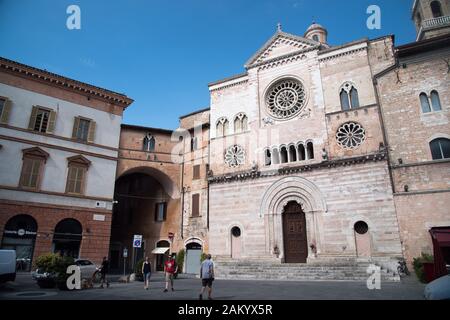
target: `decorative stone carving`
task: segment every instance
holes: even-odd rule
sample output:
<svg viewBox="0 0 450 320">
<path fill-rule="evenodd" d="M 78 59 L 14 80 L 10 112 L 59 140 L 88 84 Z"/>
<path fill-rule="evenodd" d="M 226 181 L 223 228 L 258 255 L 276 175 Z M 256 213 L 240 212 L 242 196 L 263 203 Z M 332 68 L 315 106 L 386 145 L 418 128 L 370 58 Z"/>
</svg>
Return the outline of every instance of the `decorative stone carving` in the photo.
<svg viewBox="0 0 450 320">
<path fill-rule="evenodd" d="M 237 167 L 245 163 L 245 152 L 243 148 L 238 145 L 234 145 L 230 147 L 225 151 L 225 163 L 230 167 Z"/>
<path fill-rule="evenodd" d="M 337 130 L 336 137 L 337 142 L 342 148 L 347 149 L 355 149 L 359 147 L 366 139 L 365 132 L 364 128 L 359 124 L 355 122 L 349 122 L 344 124 Z"/>
<path fill-rule="evenodd" d="M 288 120 L 298 115 L 303 108 L 306 102 L 306 93 L 303 84 L 299 81 L 290 77 L 289 79 L 283 79 L 273 84 L 266 93 L 266 107 L 269 114 L 274 118 L 280 120 Z"/>
</svg>

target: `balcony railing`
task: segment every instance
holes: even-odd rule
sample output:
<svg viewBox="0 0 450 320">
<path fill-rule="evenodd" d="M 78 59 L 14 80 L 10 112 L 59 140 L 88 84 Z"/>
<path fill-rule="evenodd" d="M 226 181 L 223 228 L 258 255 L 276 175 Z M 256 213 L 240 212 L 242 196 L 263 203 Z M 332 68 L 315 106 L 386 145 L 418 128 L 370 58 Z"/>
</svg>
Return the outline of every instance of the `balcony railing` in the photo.
<svg viewBox="0 0 450 320">
<path fill-rule="evenodd" d="M 430 28 L 447 25 L 450 25 L 450 16 L 443 16 L 441 17 L 435 18 L 423 21 L 423 27 L 426 28 Z"/>
</svg>

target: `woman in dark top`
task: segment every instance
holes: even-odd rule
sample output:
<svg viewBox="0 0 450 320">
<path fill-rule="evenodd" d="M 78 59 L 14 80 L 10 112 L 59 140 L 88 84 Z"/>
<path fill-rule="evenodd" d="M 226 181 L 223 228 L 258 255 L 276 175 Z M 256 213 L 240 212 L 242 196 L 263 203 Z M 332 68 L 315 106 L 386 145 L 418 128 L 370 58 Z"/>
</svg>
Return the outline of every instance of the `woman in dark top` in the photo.
<svg viewBox="0 0 450 320">
<path fill-rule="evenodd" d="M 144 289 L 147 290 L 148 290 L 151 273 L 151 265 L 147 256 L 142 266 L 142 272 L 144 279 Z"/>
</svg>

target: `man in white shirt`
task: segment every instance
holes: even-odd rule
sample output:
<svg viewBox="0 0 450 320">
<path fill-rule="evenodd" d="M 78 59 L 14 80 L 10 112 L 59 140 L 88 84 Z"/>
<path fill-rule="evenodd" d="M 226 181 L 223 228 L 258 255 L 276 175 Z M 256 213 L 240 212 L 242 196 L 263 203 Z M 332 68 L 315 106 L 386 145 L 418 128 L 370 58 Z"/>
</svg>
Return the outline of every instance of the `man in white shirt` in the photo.
<svg viewBox="0 0 450 320">
<path fill-rule="evenodd" d="M 211 293 L 212 295 L 212 284 L 214 280 L 214 265 L 212 261 L 211 260 L 211 255 L 207 254 L 206 258 L 201 265 L 200 272 L 200 277 L 202 281 L 202 287 L 201 292 L 198 299 L 202 300 L 203 298 L 203 294 L 206 287 L 208 287 L 208 299 L 212 301 Z"/>
</svg>

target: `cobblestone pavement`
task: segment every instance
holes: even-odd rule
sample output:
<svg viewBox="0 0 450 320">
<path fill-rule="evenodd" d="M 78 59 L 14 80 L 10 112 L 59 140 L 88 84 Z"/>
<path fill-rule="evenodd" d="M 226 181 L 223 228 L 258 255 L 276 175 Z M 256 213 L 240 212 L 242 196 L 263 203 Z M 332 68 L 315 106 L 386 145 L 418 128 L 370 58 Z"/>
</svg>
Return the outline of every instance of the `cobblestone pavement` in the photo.
<svg viewBox="0 0 450 320">
<path fill-rule="evenodd" d="M 369 290 L 364 282 L 334 282 L 330 281 L 316 282 L 271 281 L 215 280 L 213 287 L 213 297 L 217 300 L 325 300 L 333 299 L 344 300 L 410 300 L 423 299 L 424 285 L 418 282 L 414 276 L 410 276 L 399 283 L 391 282 L 381 282 L 381 290 Z M 40 289 L 28 273 L 22 273 L 17 275 L 16 281 L 0 285 L 0 300 L 34 299 L 39 300 L 53 299 L 60 300 L 189 300 L 197 300 L 200 287 L 200 280 L 186 275 L 181 275 L 175 282 L 175 291 L 163 292 L 165 283 L 161 273 L 152 275 L 150 290 L 143 290 L 143 282 L 134 282 L 126 284 L 114 282 L 118 277 L 111 276 L 113 281 L 110 288 L 100 289 L 97 284 L 93 289 L 69 291 L 61 291 L 57 289 Z"/>
</svg>

